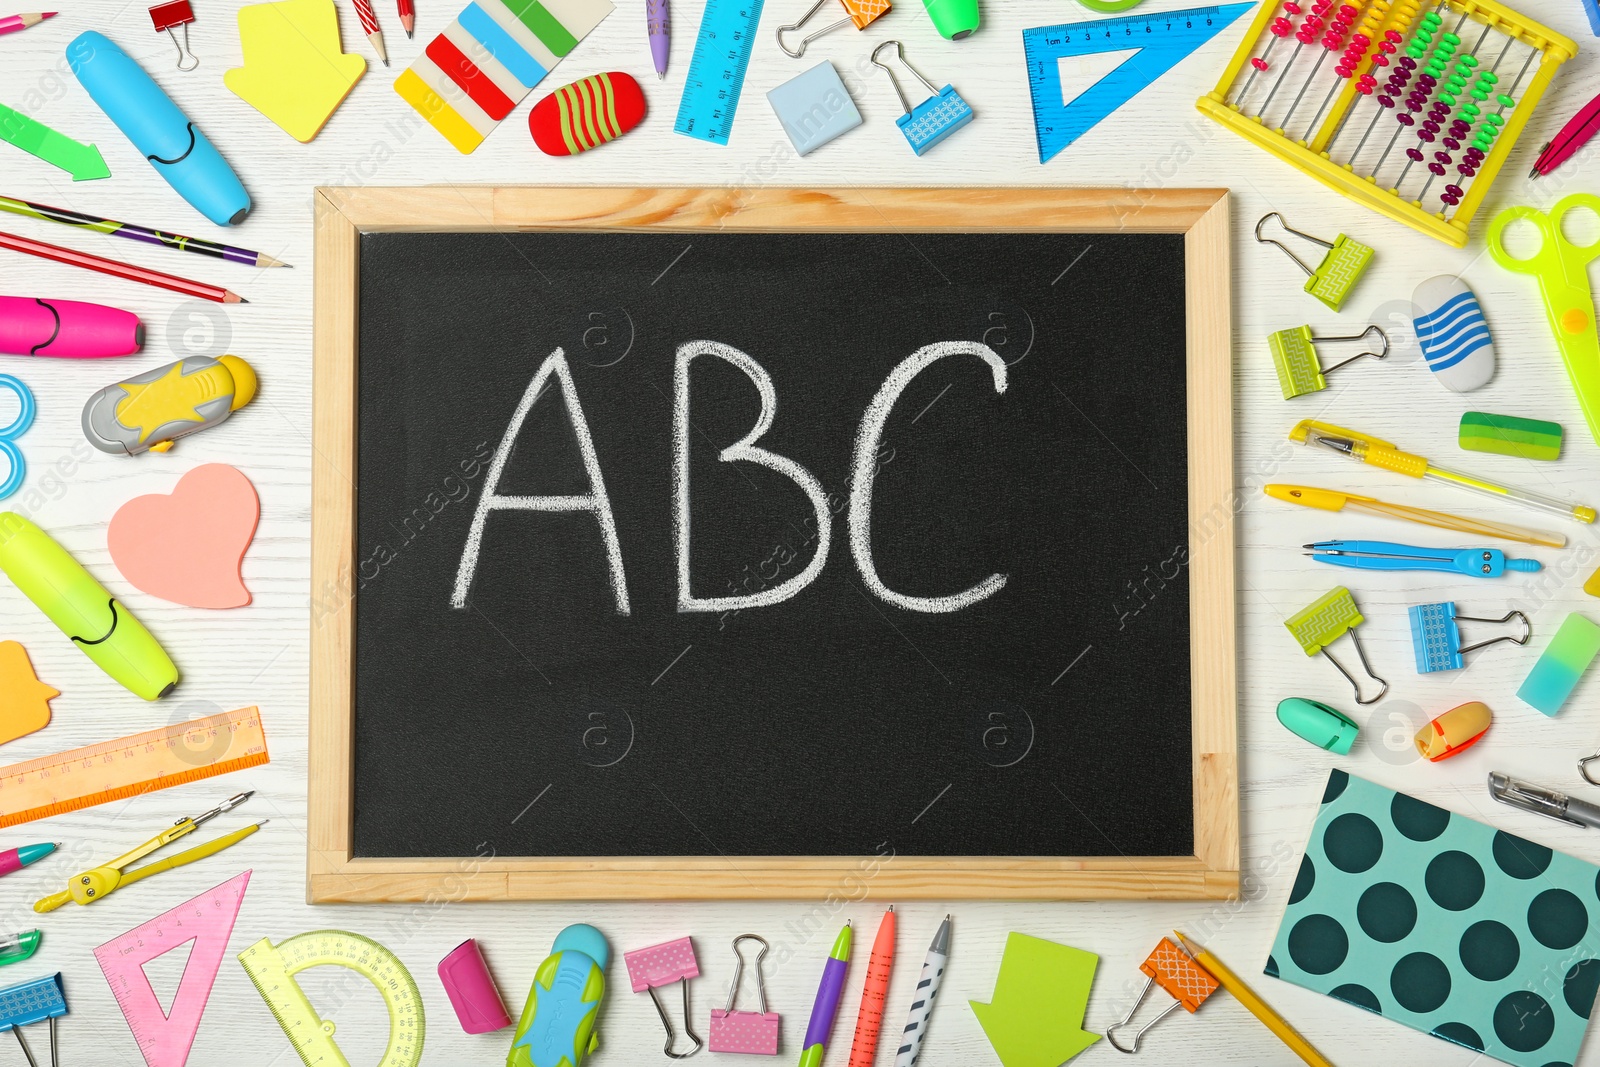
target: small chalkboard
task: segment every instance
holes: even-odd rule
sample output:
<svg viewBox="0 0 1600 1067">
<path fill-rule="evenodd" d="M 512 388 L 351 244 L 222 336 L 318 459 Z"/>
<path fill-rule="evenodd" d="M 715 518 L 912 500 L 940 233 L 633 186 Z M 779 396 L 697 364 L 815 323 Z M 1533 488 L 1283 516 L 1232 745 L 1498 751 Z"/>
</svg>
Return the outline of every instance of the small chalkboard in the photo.
<svg viewBox="0 0 1600 1067">
<path fill-rule="evenodd" d="M 1222 191 L 836 190 L 654 190 L 319 190 L 309 887 L 312 900 L 811 896 L 859 877 L 898 897 L 1207 897 L 1237 892 L 1227 196 Z"/>
</svg>

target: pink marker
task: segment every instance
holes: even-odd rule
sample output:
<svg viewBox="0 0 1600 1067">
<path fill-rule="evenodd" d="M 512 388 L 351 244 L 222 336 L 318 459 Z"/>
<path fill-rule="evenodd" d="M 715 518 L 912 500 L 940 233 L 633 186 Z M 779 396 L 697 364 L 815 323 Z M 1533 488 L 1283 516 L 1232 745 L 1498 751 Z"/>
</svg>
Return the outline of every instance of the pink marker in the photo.
<svg viewBox="0 0 1600 1067">
<path fill-rule="evenodd" d="M 0 852 L 0 876 L 12 873 L 52 853 L 58 846 L 54 843 L 40 843 L 7 850 Z"/>
<path fill-rule="evenodd" d="M 135 314 L 112 307 L 76 301 L 0 296 L 0 353 L 73 358 L 115 357 L 138 352 L 143 344 L 144 330 Z"/>
</svg>

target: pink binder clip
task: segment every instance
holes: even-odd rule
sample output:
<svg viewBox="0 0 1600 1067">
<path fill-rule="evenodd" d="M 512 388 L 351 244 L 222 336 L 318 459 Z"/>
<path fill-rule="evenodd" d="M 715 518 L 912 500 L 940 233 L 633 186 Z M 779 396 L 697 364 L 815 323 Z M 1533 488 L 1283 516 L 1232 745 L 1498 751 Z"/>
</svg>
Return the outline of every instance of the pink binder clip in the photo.
<svg viewBox="0 0 1600 1067">
<path fill-rule="evenodd" d="M 746 934 L 736 938 L 733 943 L 737 964 L 727 1005 L 724 1009 L 713 1009 L 711 1013 L 709 1047 L 712 1052 L 777 1055 L 781 1026 L 779 1013 L 768 1012 L 761 962 L 771 947 L 763 938 L 753 934 Z M 760 1004 L 760 1012 L 739 1011 L 735 1006 L 740 988 L 744 963 L 738 944 L 745 940 L 752 940 L 763 946 L 755 961 L 756 981 Z"/>
<path fill-rule="evenodd" d="M 468 939 L 447 955 L 438 965 L 439 976 L 464 1031 L 469 1034 L 487 1033 L 510 1026 L 512 1021 L 491 976 L 475 939 Z"/>
<path fill-rule="evenodd" d="M 633 992 L 649 991 L 668 1036 L 663 1050 L 670 1059 L 685 1058 L 700 1050 L 704 1043 L 692 1028 L 687 985 L 688 979 L 698 976 L 699 970 L 691 938 L 687 937 L 627 953 L 624 958 Z M 685 1034 L 695 1043 L 688 1052 L 679 1053 L 672 1050 L 676 1040 L 674 1026 L 656 991 L 658 987 L 670 984 L 675 981 L 682 983 Z"/>
</svg>

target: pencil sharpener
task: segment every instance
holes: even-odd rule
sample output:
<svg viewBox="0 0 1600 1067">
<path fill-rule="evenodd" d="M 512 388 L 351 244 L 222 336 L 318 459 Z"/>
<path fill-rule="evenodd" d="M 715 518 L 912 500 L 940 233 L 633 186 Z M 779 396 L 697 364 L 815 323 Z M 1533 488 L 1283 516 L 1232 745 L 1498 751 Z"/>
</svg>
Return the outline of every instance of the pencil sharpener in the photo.
<svg viewBox="0 0 1600 1067">
<path fill-rule="evenodd" d="M 252 400 L 257 390 L 257 377 L 249 364 L 238 356 L 224 355 L 218 358 L 190 356 L 99 390 L 88 400 L 82 415 L 82 427 L 89 442 L 103 452 L 136 455 L 149 451 L 166 452 L 179 437 L 216 426 Z"/>
</svg>

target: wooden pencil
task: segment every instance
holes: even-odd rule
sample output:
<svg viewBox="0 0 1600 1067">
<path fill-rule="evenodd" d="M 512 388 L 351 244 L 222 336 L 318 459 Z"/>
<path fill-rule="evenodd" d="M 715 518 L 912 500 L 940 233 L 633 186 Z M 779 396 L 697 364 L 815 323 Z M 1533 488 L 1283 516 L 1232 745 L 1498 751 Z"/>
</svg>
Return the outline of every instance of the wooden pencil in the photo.
<svg viewBox="0 0 1600 1067">
<path fill-rule="evenodd" d="M 55 16 L 57 12 L 29 12 L 0 18 L 0 35 L 21 31 L 36 25 L 45 20 Z"/>
<path fill-rule="evenodd" d="M 1175 935 L 1194 959 L 1292 1051 L 1311 1067 L 1333 1067 L 1319 1052 L 1273 1009 L 1263 1001 L 1223 963 L 1201 946 L 1175 931 Z"/>
<path fill-rule="evenodd" d="M 15 235 L 0 232 L 0 248 L 30 254 L 61 263 L 163 288 L 195 297 L 230 304 L 244 302 L 243 298 L 222 287 L 196 281 Z"/>
</svg>

